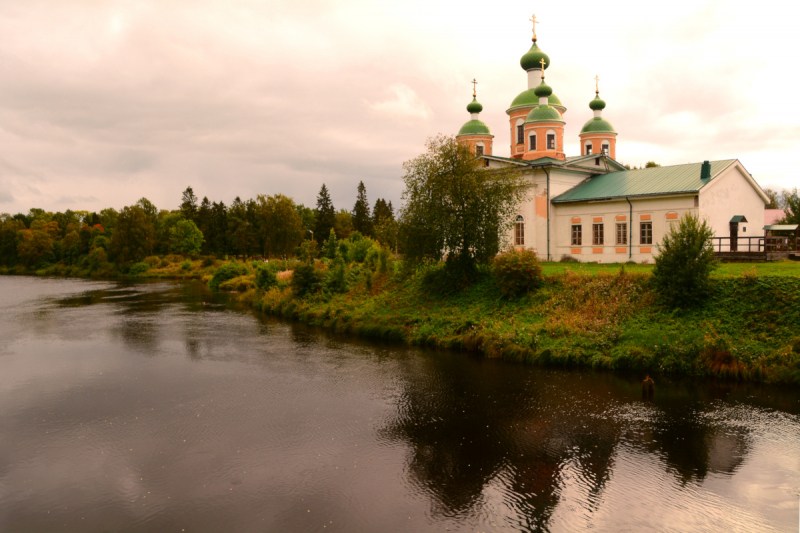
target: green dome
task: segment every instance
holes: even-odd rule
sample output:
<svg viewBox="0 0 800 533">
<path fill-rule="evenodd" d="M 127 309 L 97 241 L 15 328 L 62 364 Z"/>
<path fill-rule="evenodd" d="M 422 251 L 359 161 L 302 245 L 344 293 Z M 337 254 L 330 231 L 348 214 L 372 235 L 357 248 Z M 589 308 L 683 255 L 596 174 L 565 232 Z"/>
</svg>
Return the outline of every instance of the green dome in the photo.
<svg viewBox="0 0 800 533">
<path fill-rule="evenodd" d="M 544 59 L 545 63 L 544 66 L 545 70 L 549 67 L 550 61 L 549 57 L 539 49 L 535 41 L 528 52 L 521 57 L 520 62 L 521 67 L 526 71 L 534 69 L 541 69 L 541 64 L 540 60 Z"/>
<path fill-rule="evenodd" d="M 479 120 L 470 120 L 464 124 L 458 132 L 458 136 L 465 135 L 491 135 L 490 131 L 487 125 L 483 122 Z"/>
<path fill-rule="evenodd" d="M 528 89 L 517 96 L 513 101 L 510 107 L 512 108 L 522 106 L 533 106 L 538 105 L 539 100 L 535 93 L 535 89 Z M 550 106 L 563 106 L 560 100 L 554 93 L 548 96 L 548 102 Z"/>
<path fill-rule="evenodd" d="M 551 87 L 545 84 L 543 79 L 539 86 L 534 89 L 534 93 L 537 98 L 545 96 L 549 98 L 553 92 Z"/>
<path fill-rule="evenodd" d="M 476 98 L 474 97 L 472 102 L 471 103 L 467 105 L 467 111 L 470 113 L 480 113 L 483 109 L 482 105 L 481 104 L 477 102 Z"/>
<path fill-rule="evenodd" d="M 590 103 L 589 105 L 590 109 L 595 110 L 601 110 L 605 108 L 606 104 L 601 98 L 600 100 L 599 93 Z"/>
<path fill-rule="evenodd" d="M 603 118 L 599 117 L 595 117 L 586 122 L 581 131 L 581 133 L 597 133 L 601 132 L 608 133 L 616 133 L 611 123 Z"/>
<path fill-rule="evenodd" d="M 564 122 L 559 112 L 554 108 L 548 105 L 543 106 L 538 106 L 530 111 L 526 118 L 525 123 L 540 122 Z"/>
</svg>

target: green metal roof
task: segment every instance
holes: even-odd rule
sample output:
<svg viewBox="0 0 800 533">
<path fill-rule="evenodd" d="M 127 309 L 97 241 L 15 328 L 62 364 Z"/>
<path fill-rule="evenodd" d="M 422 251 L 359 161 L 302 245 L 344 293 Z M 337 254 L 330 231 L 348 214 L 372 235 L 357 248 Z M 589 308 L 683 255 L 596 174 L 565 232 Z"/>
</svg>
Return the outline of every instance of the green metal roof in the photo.
<svg viewBox="0 0 800 533">
<path fill-rule="evenodd" d="M 510 109 L 523 106 L 534 106 L 539 104 L 539 98 L 535 94 L 535 87 L 522 92 L 513 100 Z M 559 98 L 555 94 L 551 94 L 548 98 L 548 104 L 551 106 L 559 106 L 564 107 Z"/>
<path fill-rule="evenodd" d="M 520 64 L 523 69 L 527 71 L 533 69 L 541 69 L 542 67 L 540 60 L 544 58 L 544 68 L 547 69 L 550 64 L 550 58 L 543 52 L 534 41 L 528 52 L 523 55 L 520 60 Z"/>
<path fill-rule="evenodd" d="M 490 131 L 487 125 L 483 122 L 479 120 L 470 120 L 463 125 L 459 131 L 457 136 L 466 135 L 491 135 Z"/>
<path fill-rule="evenodd" d="M 787 225 L 768 225 L 763 227 L 764 230 L 777 231 L 793 231 L 797 230 L 800 225 L 794 224 L 789 224 Z"/>
<path fill-rule="evenodd" d="M 745 216 L 741 215 L 735 215 L 730 221 L 730 223 L 748 222 Z"/>
<path fill-rule="evenodd" d="M 580 133 L 599 133 L 604 132 L 611 133 L 615 133 L 614 129 L 610 122 L 603 118 L 599 117 L 595 117 L 586 122 Z"/>
<path fill-rule="evenodd" d="M 474 97 L 472 102 L 468 104 L 466 109 L 470 113 L 479 113 L 483 110 L 483 106 L 478 102 L 477 101 L 475 97 Z"/>
<path fill-rule="evenodd" d="M 553 199 L 552 203 L 562 203 L 609 199 L 627 197 L 697 192 L 717 175 L 736 161 L 732 159 L 711 162 L 711 180 L 700 179 L 702 163 L 698 163 L 613 172 L 592 177 Z"/>
<path fill-rule="evenodd" d="M 525 120 L 525 124 L 536 122 L 557 122 L 564 123 L 560 113 L 555 108 L 548 105 L 543 106 L 538 106 L 533 108 L 528 114 Z"/>
</svg>

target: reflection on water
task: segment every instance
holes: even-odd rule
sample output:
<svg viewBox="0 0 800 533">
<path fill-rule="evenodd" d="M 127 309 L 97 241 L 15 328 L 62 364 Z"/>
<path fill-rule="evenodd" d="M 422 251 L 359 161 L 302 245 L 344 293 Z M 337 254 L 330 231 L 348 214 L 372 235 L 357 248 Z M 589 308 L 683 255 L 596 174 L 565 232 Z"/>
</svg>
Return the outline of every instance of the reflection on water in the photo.
<svg viewBox="0 0 800 533">
<path fill-rule="evenodd" d="M 592 528 L 601 531 L 797 531 L 800 478 L 800 393 L 790 389 L 732 383 L 659 380 L 656 396 L 643 402 L 639 378 L 537 369 L 464 355 L 354 342 L 299 325 L 258 317 L 193 283 L 121 283 L 1 277 L 0 282 L 0 531 L 293 531 L 571 531 Z"/>
</svg>

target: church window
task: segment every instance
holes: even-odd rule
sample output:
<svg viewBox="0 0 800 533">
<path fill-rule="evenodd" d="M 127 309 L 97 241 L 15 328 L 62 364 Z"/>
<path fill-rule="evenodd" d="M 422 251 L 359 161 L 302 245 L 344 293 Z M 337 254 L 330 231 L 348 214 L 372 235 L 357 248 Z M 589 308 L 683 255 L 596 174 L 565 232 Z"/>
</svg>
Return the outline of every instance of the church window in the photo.
<svg viewBox="0 0 800 533">
<path fill-rule="evenodd" d="M 477 145 L 476 148 L 476 155 L 479 157 L 484 155 L 484 146 L 480 145 Z"/>
<path fill-rule="evenodd" d="M 652 244 L 652 222 L 640 222 L 640 244 Z"/>
<path fill-rule="evenodd" d="M 556 148 L 555 134 L 547 134 L 547 149 L 550 150 L 555 150 Z"/>
<path fill-rule="evenodd" d="M 524 246 L 524 219 L 521 215 L 516 218 L 515 227 L 515 246 Z"/>
<path fill-rule="evenodd" d="M 582 226 L 579 224 L 573 224 L 571 234 L 571 244 L 574 246 L 580 246 L 582 243 Z"/>
<path fill-rule="evenodd" d="M 529 150 L 535 151 L 536 149 L 536 135 L 534 134 L 535 135 L 530 135 L 530 146 Z"/>
<path fill-rule="evenodd" d="M 517 143 L 520 144 L 524 144 L 524 126 L 523 124 L 519 124 L 518 126 L 517 124 Z"/>
<path fill-rule="evenodd" d="M 604 155 L 609 155 L 609 144 L 607 143 L 603 143 L 602 146 L 602 151 Z"/>
<path fill-rule="evenodd" d="M 599 166 L 600 164 L 600 158 L 598 157 L 596 158 L 595 159 L 595 165 Z"/>
<path fill-rule="evenodd" d="M 592 151 L 592 147 L 591 143 L 587 143 L 585 146 L 585 155 L 591 155 Z"/>
<path fill-rule="evenodd" d="M 603 223 L 593 224 L 593 245 L 604 245 L 604 232 Z"/>
<path fill-rule="evenodd" d="M 627 238 L 627 223 L 616 223 L 616 244 L 621 245 L 626 245 L 628 241 Z"/>
</svg>

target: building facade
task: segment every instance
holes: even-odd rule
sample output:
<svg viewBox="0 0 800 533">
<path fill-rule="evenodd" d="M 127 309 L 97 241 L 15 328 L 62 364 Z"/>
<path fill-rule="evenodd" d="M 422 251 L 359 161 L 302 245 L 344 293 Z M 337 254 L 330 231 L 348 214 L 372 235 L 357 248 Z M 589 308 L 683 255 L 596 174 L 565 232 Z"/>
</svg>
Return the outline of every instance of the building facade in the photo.
<svg viewBox="0 0 800 533">
<path fill-rule="evenodd" d="M 722 246 L 747 246 L 752 241 L 747 237 L 763 237 L 764 209 L 769 200 L 748 171 L 735 159 L 630 170 L 616 160 L 617 133 L 610 121 L 602 116 L 607 104 L 600 98 L 598 85 L 589 106 L 590 114 L 579 134 L 580 154 L 569 156 L 564 152 L 564 129 L 566 108 L 545 80 L 550 58 L 539 48 L 534 30 L 531 49 L 521 57 L 520 64 L 527 75 L 527 89 L 515 97 L 507 111 L 511 143 L 508 157 L 493 154 L 493 136 L 488 126 L 478 118 L 482 108 L 473 89 L 473 101 L 466 107 L 471 116 L 456 136 L 492 169 L 514 167 L 522 172 L 529 185 L 529 194 L 518 210 L 508 240 L 514 247 L 534 250 L 543 259 L 556 260 L 568 255 L 580 261 L 602 262 L 651 261 L 663 236 L 686 213 L 696 214 L 707 221 L 717 237 L 723 237 Z"/>
</svg>

